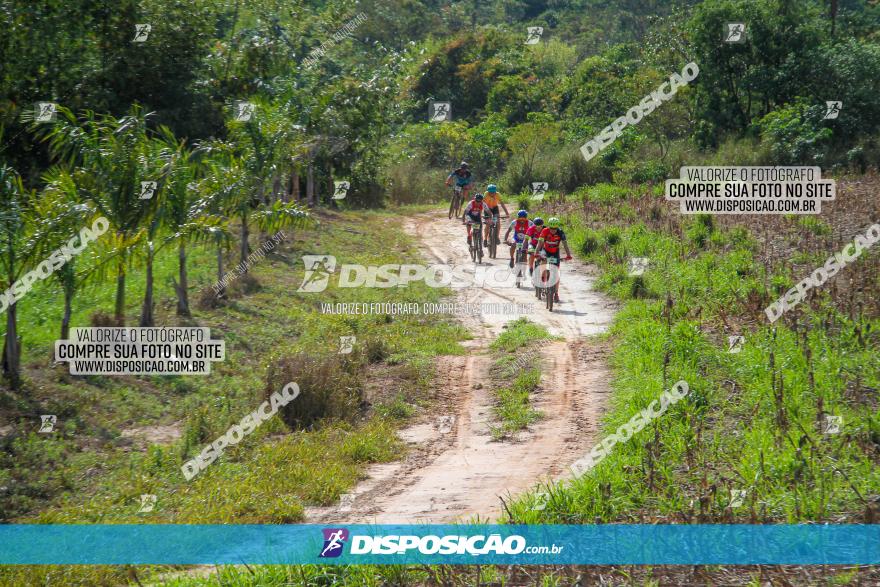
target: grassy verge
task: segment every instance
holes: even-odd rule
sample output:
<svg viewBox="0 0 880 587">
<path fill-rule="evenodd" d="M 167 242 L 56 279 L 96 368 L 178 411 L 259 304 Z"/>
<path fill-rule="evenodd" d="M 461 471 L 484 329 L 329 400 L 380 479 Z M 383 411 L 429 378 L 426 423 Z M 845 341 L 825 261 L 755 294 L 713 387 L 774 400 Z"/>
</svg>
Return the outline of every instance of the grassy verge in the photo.
<svg viewBox="0 0 880 587">
<path fill-rule="evenodd" d="M 676 211 L 666 215 L 654 197 L 630 194 L 627 205 L 641 221 L 620 219 L 611 208 L 592 201 L 581 210 L 558 210 L 574 249 L 601 269 L 598 286 L 623 302 L 609 335 L 613 338 L 613 394 L 601 437 L 611 433 L 682 378 L 689 383 L 690 394 L 632 438 L 617 445 L 600 463 L 579 478 L 552 491 L 546 509 L 533 512 L 534 496 L 525 496 L 510 507 L 517 522 L 551 523 L 636 522 L 868 522 L 879 519 L 876 500 L 880 493 L 880 417 L 877 400 L 880 378 L 877 293 L 880 250 L 871 250 L 782 319 L 770 326 L 762 310 L 856 235 L 851 229 L 840 242 L 818 240 L 812 224 L 779 217 L 769 228 L 749 219 L 751 229 L 733 222 L 722 227 L 712 218 L 681 218 Z M 631 257 L 649 257 L 649 269 L 641 276 L 629 275 Z M 759 240 L 766 235 L 776 238 L 783 233 L 792 247 L 774 261 L 767 259 L 785 244 Z M 728 336 L 745 336 L 740 352 L 730 352 Z M 828 433 L 831 416 L 842 418 L 839 432 Z M 871 223 L 871 214 L 863 214 L 858 225 Z"/>
<path fill-rule="evenodd" d="M 399 215 L 354 212 L 325 218 L 322 229 L 293 232 L 281 247 L 252 269 L 254 276 L 223 308 L 196 310 L 192 320 L 180 321 L 173 314 L 172 289 L 160 287 L 158 325 L 196 324 L 211 327 L 213 336 L 226 340 L 226 359 L 206 377 L 72 377 L 50 367 L 51 347 L 61 310 L 51 292 L 34 292 L 22 303 L 27 381 L 23 394 L 3 394 L 6 433 L 2 438 L 0 510 L 5 521 L 48 523 L 286 523 L 302 521 L 305 506 L 332 504 L 356 483 L 366 464 L 398 458 L 402 449 L 394 431 L 403 420 L 427 405 L 433 356 L 464 352 L 457 342 L 467 335 L 455 322 L 424 315 L 341 315 L 322 313 L 321 302 L 438 302 L 444 292 L 419 284 L 393 289 L 336 288 L 334 279 L 320 295 L 296 292 L 304 274 L 300 254 L 335 254 L 338 263 L 383 264 L 418 260 L 418 251 L 404 231 L 390 230 L 388 245 L 382 249 L 363 247 L 363 235 L 385 230 Z M 326 411 L 306 428 L 297 425 L 289 413 L 307 396 L 306 392 L 188 482 L 179 467 L 252 410 L 287 376 L 310 379 L 326 376 L 326 389 L 343 380 L 355 402 L 343 411 Z M 0 584 L 119 584 L 130 580 L 129 570 L 119 567 L 7 567 L 0 571 Z M 108 285 L 81 293 L 72 325 L 88 325 L 91 311 L 112 307 L 112 287 Z M 193 291 L 210 286 L 213 251 L 196 249 L 191 257 Z M 130 323 L 136 323 L 138 270 L 129 272 Z M 166 283 L 175 270 L 174 258 L 163 257 L 157 264 L 157 285 Z M 35 414 L 58 414 L 58 423 L 54 434 L 36 434 L 40 419 Z M 357 336 L 353 353 L 339 356 L 339 336 Z M 154 511 L 138 514 L 143 493 L 157 496 Z M 294 360 L 307 354 L 311 361 L 305 365 Z M 167 437 L 155 438 L 159 425 Z"/>
<path fill-rule="evenodd" d="M 510 381 L 509 385 L 500 385 L 495 388 L 496 404 L 493 410 L 500 423 L 489 428 L 496 441 L 524 428 L 540 419 L 542 413 L 532 407 L 530 402 L 531 394 L 539 387 L 541 378 L 541 357 L 537 350 L 537 341 L 546 339 L 550 336 L 546 328 L 524 318 L 508 323 L 506 330 L 489 346 L 491 350 L 501 355 L 492 362 L 492 381 Z"/>
</svg>

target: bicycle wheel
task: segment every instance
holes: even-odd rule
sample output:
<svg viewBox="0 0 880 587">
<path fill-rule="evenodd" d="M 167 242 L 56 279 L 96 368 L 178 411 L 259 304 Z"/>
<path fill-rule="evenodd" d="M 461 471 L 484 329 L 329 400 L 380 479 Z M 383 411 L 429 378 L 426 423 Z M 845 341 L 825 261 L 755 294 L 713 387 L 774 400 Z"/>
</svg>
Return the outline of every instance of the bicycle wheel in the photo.
<svg viewBox="0 0 880 587">
<path fill-rule="evenodd" d="M 491 259 L 495 259 L 497 251 L 497 244 L 495 238 L 495 234 L 494 229 L 490 226 L 489 251 L 489 255 Z"/>
<path fill-rule="evenodd" d="M 556 290 L 556 284 L 547 288 L 546 296 L 546 306 L 548 311 L 552 312 L 553 308 Z"/>
</svg>

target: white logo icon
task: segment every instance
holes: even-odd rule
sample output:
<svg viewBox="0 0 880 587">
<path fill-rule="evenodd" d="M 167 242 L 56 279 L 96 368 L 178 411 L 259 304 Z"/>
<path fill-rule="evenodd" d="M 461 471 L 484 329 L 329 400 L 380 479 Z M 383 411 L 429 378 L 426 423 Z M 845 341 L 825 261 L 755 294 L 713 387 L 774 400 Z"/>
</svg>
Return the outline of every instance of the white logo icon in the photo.
<svg viewBox="0 0 880 587">
<path fill-rule="evenodd" d="M 132 42 L 137 42 L 141 43 L 146 41 L 148 38 L 152 28 L 150 24 L 135 24 L 135 36 Z"/>
<path fill-rule="evenodd" d="M 142 494 L 140 497 L 141 503 L 137 513 L 148 513 L 154 510 L 157 499 L 156 495 L 148 494 Z"/>
<path fill-rule="evenodd" d="M 732 336 L 728 336 L 728 340 L 729 344 L 728 352 L 734 354 L 739 353 L 742 349 L 744 341 L 744 336 L 738 335 L 734 335 Z"/>
<path fill-rule="evenodd" d="M 36 106 L 36 120 L 39 122 L 49 122 L 54 121 L 56 114 L 56 104 L 51 102 L 39 102 Z"/>
<path fill-rule="evenodd" d="M 57 415 L 41 415 L 41 425 L 38 433 L 50 433 L 54 431 L 54 427 L 57 421 Z"/>
<path fill-rule="evenodd" d="M 732 508 L 736 508 L 742 506 L 746 495 L 746 490 L 732 489 L 730 491 L 730 501 L 729 506 Z"/>
<path fill-rule="evenodd" d="M 350 187 L 350 182 L 346 181 L 334 181 L 334 193 L 332 199 L 336 200 L 340 200 L 345 198 Z"/>
<path fill-rule="evenodd" d="M 546 182 L 532 182 L 532 194 L 535 199 L 541 199 L 549 188 L 549 184 Z"/>
<path fill-rule="evenodd" d="M 437 421 L 437 425 L 438 429 L 441 434 L 445 434 L 449 433 L 453 429 L 455 422 L 455 416 L 446 415 L 444 416 L 440 416 Z"/>
<path fill-rule="evenodd" d="M 843 424 L 843 420 L 842 416 L 826 415 L 824 421 L 823 434 L 840 434 L 840 429 Z"/>
<path fill-rule="evenodd" d="M 431 122 L 442 122 L 451 120 L 451 102 L 431 102 L 429 106 L 429 118 Z"/>
<path fill-rule="evenodd" d="M 339 511 L 344 512 L 351 511 L 356 497 L 354 494 L 340 494 L 340 500 Z"/>
<path fill-rule="evenodd" d="M 141 181 L 141 191 L 139 195 L 139 199 L 143 200 L 147 200 L 152 198 L 157 187 L 157 182 L 153 181 Z"/>
<path fill-rule="evenodd" d="M 533 511 L 541 511 L 546 508 L 549 495 L 548 493 L 542 493 L 544 492 L 536 494 L 537 503 L 530 509 Z"/>
<path fill-rule="evenodd" d="M 339 354 L 349 354 L 353 351 L 353 347 L 356 342 L 356 336 L 340 336 L 340 343 Z"/>
<path fill-rule="evenodd" d="M 649 258 L 630 258 L 630 267 L 629 276 L 641 276 L 649 266 Z"/>
<path fill-rule="evenodd" d="M 334 256 L 326 255 L 303 255 L 303 261 L 306 269 L 303 281 L 297 291 L 301 292 L 314 293 L 324 291 L 328 284 L 330 274 L 335 270 L 336 264 L 336 260 Z"/>
<path fill-rule="evenodd" d="M 842 108 L 842 101 L 826 101 L 826 112 L 823 118 L 827 120 L 832 119 L 837 119 L 839 115 Z"/>
<path fill-rule="evenodd" d="M 726 26 L 724 40 L 728 43 L 740 43 L 745 41 L 746 28 L 744 23 L 726 23 Z"/>
<path fill-rule="evenodd" d="M 253 103 L 243 101 L 235 102 L 235 120 L 246 122 L 250 120 L 254 112 L 255 108 Z"/>
<path fill-rule="evenodd" d="M 528 34 L 525 43 L 530 45 L 537 44 L 540 40 L 542 36 L 543 32 L 543 27 L 527 27 L 527 32 Z"/>
</svg>

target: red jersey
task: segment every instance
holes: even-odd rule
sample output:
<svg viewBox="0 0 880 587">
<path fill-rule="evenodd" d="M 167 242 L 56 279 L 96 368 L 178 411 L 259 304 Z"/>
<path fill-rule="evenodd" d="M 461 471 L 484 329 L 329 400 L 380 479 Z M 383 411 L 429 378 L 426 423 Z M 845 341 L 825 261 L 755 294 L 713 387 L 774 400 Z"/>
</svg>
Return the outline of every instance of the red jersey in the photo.
<svg viewBox="0 0 880 587">
<path fill-rule="evenodd" d="M 544 244 L 544 249 L 549 253 L 556 253 L 559 249 L 559 243 L 566 239 L 564 233 L 561 229 L 557 228 L 554 235 L 549 228 L 544 228 L 539 235 L 539 240 L 543 240 Z"/>
</svg>

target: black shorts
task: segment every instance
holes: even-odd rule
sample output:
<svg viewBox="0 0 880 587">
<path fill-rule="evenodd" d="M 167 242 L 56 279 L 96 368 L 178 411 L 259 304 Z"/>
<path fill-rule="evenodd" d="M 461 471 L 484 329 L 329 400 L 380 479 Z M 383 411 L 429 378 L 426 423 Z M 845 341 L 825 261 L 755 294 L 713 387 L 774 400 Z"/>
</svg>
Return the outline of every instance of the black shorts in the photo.
<svg viewBox="0 0 880 587">
<path fill-rule="evenodd" d="M 491 215 L 495 216 L 499 216 L 499 207 L 497 206 L 493 207 L 490 207 L 490 211 Z"/>
<path fill-rule="evenodd" d="M 561 259 L 560 254 L 561 250 L 559 248 L 554 252 L 550 252 L 546 249 L 542 249 L 542 252 L 546 258 L 553 258 L 559 262 L 561 262 Z"/>
</svg>

